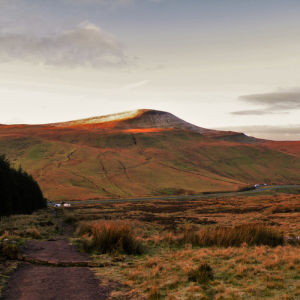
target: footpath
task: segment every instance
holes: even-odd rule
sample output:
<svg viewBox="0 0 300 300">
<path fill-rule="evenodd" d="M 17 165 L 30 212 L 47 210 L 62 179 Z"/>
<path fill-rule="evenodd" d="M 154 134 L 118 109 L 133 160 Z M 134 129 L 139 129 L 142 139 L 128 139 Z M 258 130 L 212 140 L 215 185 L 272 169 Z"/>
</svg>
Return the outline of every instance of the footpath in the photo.
<svg viewBox="0 0 300 300">
<path fill-rule="evenodd" d="M 94 272 L 89 268 L 98 267 L 107 267 L 107 264 L 101 264 L 93 262 L 89 255 L 80 252 L 72 245 L 68 241 L 68 237 L 72 234 L 73 230 L 72 226 L 63 225 L 63 235 L 59 236 L 47 241 L 42 241 L 30 240 L 23 253 L 18 259 L 22 261 L 19 268 L 12 275 L 2 296 L 2 300 L 54 300 L 66 299 L 78 300 L 86 299 L 93 300 L 95 299 L 100 300 L 109 299 L 110 294 L 113 290 L 122 289 L 121 285 L 112 281 L 105 285 L 96 277 Z"/>
</svg>

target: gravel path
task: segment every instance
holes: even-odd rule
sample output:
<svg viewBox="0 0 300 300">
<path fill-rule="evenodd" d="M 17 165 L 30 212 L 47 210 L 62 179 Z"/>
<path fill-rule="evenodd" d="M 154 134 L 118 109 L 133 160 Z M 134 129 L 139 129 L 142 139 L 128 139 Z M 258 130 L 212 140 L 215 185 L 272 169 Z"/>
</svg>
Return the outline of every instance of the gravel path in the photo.
<svg viewBox="0 0 300 300">
<path fill-rule="evenodd" d="M 87 299 L 91 300 L 95 299 L 100 300 L 108 299 L 110 295 L 111 291 L 122 288 L 120 284 L 113 282 L 101 286 L 101 282 L 89 268 L 81 267 L 55 267 L 43 266 L 26 263 L 22 263 L 18 270 L 14 272 L 9 281 L 7 287 L 3 293 L 1 300 L 68 300 Z M 54 240 L 46 241 L 39 241 L 31 240 L 25 250 L 23 254 L 30 258 L 56 262 L 61 261 L 68 262 L 91 261 L 91 259 L 87 254 L 81 253 L 72 245 L 69 244 L 67 237 L 72 231 L 72 227 L 64 225 L 64 231 L 63 235 Z"/>
</svg>

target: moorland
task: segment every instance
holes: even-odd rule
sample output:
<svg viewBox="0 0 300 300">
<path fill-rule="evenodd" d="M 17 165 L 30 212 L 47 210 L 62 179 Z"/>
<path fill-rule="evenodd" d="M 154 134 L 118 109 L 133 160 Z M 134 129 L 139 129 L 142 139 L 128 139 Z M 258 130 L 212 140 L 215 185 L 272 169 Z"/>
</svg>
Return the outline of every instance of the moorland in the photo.
<svg viewBox="0 0 300 300">
<path fill-rule="evenodd" d="M 94 261 L 103 264 L 107 263 L 106 267 L 91 268 L 103 286 L 114 283 L 115 289 L 110 290 L 110 299 L 299 299 L 300 258 L 298 237 L 300 233 L 300 191 L 298 188 L 267 191 L 257 195 L 169 201 L 110 203 L 83 205 L 76 205 L 66 208 L 57 208 L 57 218 L 52 214 L 53 208 L 37 212 L 32 215 L 15 215 L 0 222 L 1 240 L 8 238 L 26 246 L 33 238 L 42 241 L 56 240 L 62 235 L 64 226 L 73 228 L 66 237 L 81 251 L 88 253 Z M 12 260 L 7 260 L 2 266 L 2 289 L 9 273 L 23 262 Z M 114 243 L 105 237 L 105 232 L 123 238 L 123 243 Z M 48 259 L 55 261 L 55 255 Z M 129 240 L 131 247 L 125 246 Z"/>
</svg>

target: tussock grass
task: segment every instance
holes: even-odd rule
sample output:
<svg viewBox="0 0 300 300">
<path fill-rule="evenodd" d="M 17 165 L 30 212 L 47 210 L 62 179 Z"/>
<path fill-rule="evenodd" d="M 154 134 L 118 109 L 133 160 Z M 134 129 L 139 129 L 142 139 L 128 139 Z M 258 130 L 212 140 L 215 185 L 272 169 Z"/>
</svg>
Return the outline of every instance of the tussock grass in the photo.
<svg viewBox="0 0 300 300">
<path fill-rule="evenodd" d="M 18 245 L 19 244 L 14 243 L 6 242 L 1 244 L 0 245 L 0 257 L 3 257 L 9 259 L 13 259 L 17 258 L 17 257 L 20 253 L 20 249 Z"/>
<path fill-rule="evenodd" d="M 198 267 L 199 268 L 192 269 L 189 271 L 188 272 L 188 280 L 190 281 L 197 282 L 201 284 L 207 283 L 208 282 L 214 279 L 214 274 L 212 268 L 205 262 Z"/>
<path fill-rule="evenodd" d="M 199 231 L 195 231 L 188 226 L 184 229 L 183 236 L 183 243 L 188 243 L 199 246 L 205 247 L 209 246 L 228 247 L 238 247 L 245 243 L 250 246 L 259 245 L 267 245 L 273 247 L 284 244 L 284 236 L 282 232 L 271 227 L 260 224 L 255 224 L 249 223 L 235 226 L 231 228 L 222 227 L 218 227 L 211 229 L 203 229 Z"/>
<path fill-rule="evenodd" d="M 300 207 L 299 205 L 295 205 L 279 204 L 281 205 L 274 206 L 269 208 L 268 213 L 271 214 L 281 213 L 296 212 L 300 212 Z"/>
<path fill-rule="evenodd" d="M 152 300 L 158 300 L 159 298 L 159 287 L 156 285 L 154 285 L 151 290 L 149 294 L 149 299 Z"/>
<path fill-rule="evenodd" d="M 80 237 L 88 236 L 92 235 L 92 232 L 93 222 L 89 222 L 83 221 L 81 222 L 80 222 L 76 230 L 75 235 L 75 236 Z"/>
<path fill-rule="evenodd" d="M 142 254 L 144 251 L 141 242 L 137 238 L 134 233 L 133 229 L 129 222 L 115 221 L 101 221 L 97 222 L 86 222 L 80 223 L 77 229 L 76 234 L 78 236 L 86 237 L 83 243 L 83 249 L 89 252 L 94 251 L 101 253 L 115 253 L 138 254 Z"/>
<path fill-rule="evenodd" d="M 65 214 L 63 217 L 63 222 L 67 224 L 71 224 L 72 225 L 77 223 L 78 221 L 77 217 L 73 214 Z"/>
<path fill-rule="evenodd" d="M 269 299 L 273 300 L 296 299 L 300 297 L 299 269 L 300 265 L 299 246 L 295 241 L 291 246 L 288 237 L 297 242 L 300 235 L 300 212 L 290 210 L 283 214 L 268 214 L 269 207 L 285 206 L 289 208 L 299 206 L 300 196 L 291 195 L 259 196 L 251 194 L 246 197 L 242 196 L 205 199 L 132 203 L 112 203 L 78 207 L 72 211 L 80 221 L 90 215 L 98 215 L 99 219 L 128 221 L 139 240 L 147 245 L 147 254 L 136 257 L 120 256 L 123 262 L 111 268 L 96 269 L 97 274 L 113 280 L 118 280 L 129 288 L 128 299 L 157 297 L 155 290 L 159 293 L 158 299 Z M 193 271 L 197 276 L 201 271 L 200 266 L 204 261 L 210 266 L 214 277 L 205 282 L 192 279 Z M 77 229 L 86 235 L 81 236 L 89 250 L 93 242 L 91 226 L 82 225 Z M 94 255 L 95 260 L 102 262 L 119 261 L 109 255 Z M 284 232 L 286 242 L 284 242 L 282 231 Z M 82 222 L 88 224 L 94 222 Z"/>
<path fill-rule="evenodd" d="M 6 232 L 5 230 L 2 236 L 0 236 L 0 242 L 4 241 L 3 240 L 7 239 L 11 241 L 16 241 L 20 240 L 20 237 L 16 235 L 11 234 L 10 232 L 6 230 Z"/>
<path fill-rule="evenodd" d="M 25 235 L 26 237 L 30 237 L 34 239 L 39 239 L 41 238 L 41 234 L 39 232 L 36 228 L 31 228 L 33 229 L 28 229 L 25 231 Z"/>
<path fill-rule="evenodd" d="M 83 220 L 88 221 L 98 220 L 101 219 L 101 215 L 95 214 L 84 214 L 86 215 L 82 215 L 78 218 L 83 221 Z"/>
</svg>

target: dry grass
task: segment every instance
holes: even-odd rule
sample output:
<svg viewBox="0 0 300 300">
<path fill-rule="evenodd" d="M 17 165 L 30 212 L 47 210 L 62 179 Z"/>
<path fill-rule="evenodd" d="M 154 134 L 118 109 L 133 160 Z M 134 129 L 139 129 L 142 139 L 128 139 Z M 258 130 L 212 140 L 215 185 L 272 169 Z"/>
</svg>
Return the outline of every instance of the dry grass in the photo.
<svg viewBox="0 0 300 300">
<path fill-rule="evenodd" d="M 135 299 L 133 295 L 144 298 L 177 300 L 182 299 L 268 299 L 272 300 L 287 299 L 300 299 L 300 247 L 296 242 L 290 245 L 283 240 L 283 236 L 296 237 L 300 236 L 300 212 L 295 209 L 271 213 L 272 208 L 275 212 L 280 207 L 297 207 L 300 199 L 298 195 L 279 194 L 272 196 L 230 197 L 184 201 L 164 201 L 129 203 L 109 203 L 93 205 L 75 206 L 68 210 L 68 217 L 78 219 L 77 239 L 85 243 L 95 260 L 101 262 L 116 262 L 113 267 L 96 269 L 95 271 L 104 278 L 120 282 L 126 285 L 128 290 L 128 299 Z M 115 256 L 118 251 L 125 252 L 120 246 L 122 242 L 113 242 L 117 236 L 126 236 L 125 231 L 119 235 L 115 231 L 126 223 L 133 237 L 145 245 L 147 252 L 138 256 L 124 254 Z M 21 229 L 13 229 L 15 224 L 22 224 L 20 219 L 6 223 L 9 228 L 7 236 L 21 232 L 34 227 L 44 236 L 42 226 L 37 226 L 39 216 L 48 221 L 49 216 L 41 215 L 26 219 Z M 199 267 L 205 262 L 211 269 L 214 275 L 207 281 L 191 281 L 191 274 L 200 272 Z M 112 299 L 118 299 L 120 293 L 114 292 Z M 66 212 L 62 209 L 58 215 L 63 218 Z M 4 223 L 0 223 L 0 228 L 5 229 Z M 100 250 L 92 247 L 94 242 Z"/>
<path fill-rule="evenodd" d="M 296 212 L 300 212 L 300 206 L 298 205 L 292 205 L 292 206 L 284 204 L 281 204 L 270 208 L 268 211 L 268 213 L 272 214 L 281 213 Z"/>
<path fill-rule="evenodd" d="M 17 258 L 17 257 L 20 253 L 20 249 L 18 244 L 16 243 L 7 242 L 0 244 L 0 257 L 2 257 L 8 259 L 13 259 Z"/>
<path fill-rule="evenodd" d="M 187 273 L 188 277 L 188 280 L 193 282 L 197 282 L 201 284 L 203 284 L 213 280 L 214 276 L 212 268 L 205 262 L 201 264 L 200 265 L 200 266 L 194 269 L 192 269 Z"/>
<path fill-rule="evenodd" d="M 137 254 L 139 255 L 143 253 L 143 248 L 140 242 L 135 235 L 130 223 L 126 222 L 118 221 L 101 221 L 97 222 L 89 222 L 81 223 L 78 228 L 76 232 L 77 236 L 85 236 L 85 239 L 83 241 L 83 246 L 85 250 L 89 252 L 94 251 L 101 253 L 116 253 Z"/>
<path fill-rule="evenodd" d="M 119 265 L 108 269 L 97 269 L 98 274 L 124 283 L 132 293 L 137 293 L 147 299 L 220 299 L 300 299 L 300 263 L 299 246 L 295 243 L 291 245 L 284 241 L 284 236 L 295 237 L 300 236 L 300 212 L 295 210 L 283 213 L 270 214 L 270 209 L 282 205 L 289 207 L 297 207 L 300 196 L 282 194 L 275 196 L 238 197 L 188 201 L 162 201 L 138 203 L 126 203 L 95 205 L 78 207 L 75 213 L 79 219 L 83 216 L 93 215 L 102 220 L 107 219 L 139 222 L 139 236 L 147 248 L 147 253 L 132 260 L 130 256 L 117 263 Z M 200 280 L 196 282 L 192 281 L 192 274 L 199 272 L 199 266 L 205 262 L 213 271 L 213 277 L 205 282 Z M 94 256 L 97 261 L 113 261 L 113 257 L 104 254 Z M 80 231 L 84 232 L 83 224 Z"/>
<path fill-rule="evenodd" d="M 42 238 L 51 236 L 58 233 L 58 226 L 55 220 L 51 215 L 52 211 L 50 208 L 47 210 L 41 210 L 34 213 L 30 215 L 14 215 L 7 218 L 0 222 L 0 235 L 3 235 L 5 232 L 9 235 L 14 236 L 14 241 L 17 238 Z"/>
<path fill-rule="evenodd" d="M 266 245 L 274 247 L 274 246 L 283 245 L 284 241 L 284 236 L 283 232 L 262 224 L 255 224 L 249 223 L 247 224 L 237 225 L 231 228 L 221 227 L 216 227 L 210 230 L 205 228 L 199 231 L 195 231 L 191 226 L 187 226 L 184 230 L 183 237 L 183 242 L 203 247 L 217 246 L 220 247 L 237 247 L 244 243 L 250 246 L 259 245 Z"/>
<path fill-rule="evenodd" d="M 36 228 L 31 228 L 33 229 L 26 229 L 25 235 L 26 237 L 30 237 L 34 239 L 39 239 L 41 238 L 41 234 L 39 232 Z"/>
<path fill-rule="evenodd" d="M 78 220 L 76 216 L 72 214 L 65 214 L 63 217 L 63 221 L 64 223 L 73 225 L 77 223 L 78 221 Z"/>
</svg>

